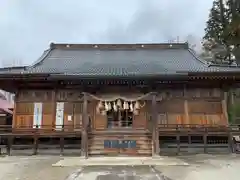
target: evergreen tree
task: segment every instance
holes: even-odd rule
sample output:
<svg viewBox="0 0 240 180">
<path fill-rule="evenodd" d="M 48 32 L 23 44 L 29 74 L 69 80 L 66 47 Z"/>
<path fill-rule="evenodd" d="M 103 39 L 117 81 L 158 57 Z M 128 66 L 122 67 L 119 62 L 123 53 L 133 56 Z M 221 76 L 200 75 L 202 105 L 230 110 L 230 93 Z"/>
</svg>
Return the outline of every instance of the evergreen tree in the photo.
<svg viewBox="0 0 240 180">
<path fill-rule="evenodd" d="M 228 8 L 227 17 L 228 15 L 229 20 L 229 24 L 227 29 L 229 37 L 228 38 L 228 44 L 232 45 L 232 51 L 236 59 L 237 64 L 240 64 L 240 1 L 238 0 L 228 0 L 227 4 Z"/>
<path fill-rule="evenodd" d="M 229 64 L 230 62 L 231 64 L 231 52 L 230 48 L 228 31 L 229 25 L 229 13 L 228 9 L 226 5 L 224 5 L 223 0 L 214 0 L 213 5 L 210 11 L 209 19 L 207 22 L 207 26 L 205 29 L 205 34 L 204 39 L 206 43 L 207 40 L 207 47 L 203 48 L 207 49 L 212 52 L 215 62 L 222 63 L 227 60 Z"/>
</svg>

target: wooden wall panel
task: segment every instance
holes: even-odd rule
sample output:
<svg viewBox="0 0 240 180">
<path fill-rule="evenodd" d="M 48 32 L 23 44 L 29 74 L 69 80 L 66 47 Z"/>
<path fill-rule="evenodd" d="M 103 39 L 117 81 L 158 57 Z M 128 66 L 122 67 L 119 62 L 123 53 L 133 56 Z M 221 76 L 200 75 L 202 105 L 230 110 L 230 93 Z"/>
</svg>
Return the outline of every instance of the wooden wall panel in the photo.
<svg viewBox="0 0 240 180">
<path fill-rule="evenodd" d="M 34 111 L 34 103 L 22 103 L 18 102 L 16 103 L 16 107 L 15 112 L 16 110 L 16 115 L 20 114 L 23 115 L 33 115 Z"/>
<path fill-rule="evenodd" d="M 52 99 L 52 90 L 30 90 L 22 89 L 21 91 L 20 89 L 16 95 L 15 100 L 18 102 L 41 102 L 50 101 L 48 100 Z"/>
<path fill-rule="evenodd" d="M 133 128 L 139 129 L 146 128 L 147 126 L 147 119 L 146 112 L 141 110 L 138 115 L 134 115 L 133 122 Z"/>
<path fill-rule="evenodd" d="M 64 129 L 69 131 L 74 129 L 75 128 L 81 128 L 82 126 L 82 103 L 72 102 L 65 102 L 64 105 Z M 89 106 L 88 108 L 90 108 Z"/>
<path fill-rule="evenodd" d="M 7 121 L 6 123 L 6 116 L 0 116 L 0 127 L 2 125 L 6 125 Z"/>
<path fill-rule="evenodd" d="M 186 92 L 184 96 L 188 98 L 221 98 L 223 95 L 223 91 L 221 89 L 217 88 L 190 88 L 186 89 Z"/>
<path fill-rule="evenodd" d="M 94 123 L 94 129 L 106 129 L 107 127 L 107 116 L 106 115 L 102 115 L 97 113 L 95 114 Z"/>
<path fill-rule="evenodd" d="M 203 114 L 200 113 L 196 114 L 190 114 L 190 120 L 191 124 L 198 124 L 205 125 L 203 124 L 210 125 L 226 125 L 226 124 L 223 119 L 223 115 L 221 114 Z"/>
<path fill-rule="evenodd" d="M 222 113 L 222 105 L 220 101 L 204 101 L 200 100 L 202 101 L 188 101 L 188 105 L 189 113 L 199 113 L 214 114 L 218 114 Z"/>
<path fill-rule="evenodd" d="M 177 114 L 169 113 L 168 112 L 167 117 L 168 124 L 184 124 L 185 120 L 185 115 L 183 114 Z"/>
<path fill-rule="evenodd" d="M 190 125 L 191 124 L 206 124 L 207 122 L 207 120 L 205 114 L 197 113 L 199 114 L 189 114 Z"/>
<path fill-rule="evenodd" d="M 82 109 L 83 107 L 81 102 L 77 103 L 77 102 L 73 104 L 73 118 L 72 116 L 73 120 L 73 125 L 75 129 L 78 129 L 82 127 Z"/>
<path fill-rule="evenodd" d="M 16 102 L 15 114 L 15 118 L 13 119 L 14 123 L 13 121 L 14 126 L 12 127 L 23 128 L 29 128 L 33 127 L 33 119 L 34 107 L 33 103 L 30 103 Z"/>
<path fill-rule="evenodd" d="M 147 110 L 152 108 L 146 107 L 151 105 L 146 103 L 145 106 L 144 106 L 139 110 L 139 114 L 137 115 L 133 115 L 133 128 L 134 128 L 138 129 L 147 128 L 148 117 L 147 113 L 148 114 Z"/>
<path fill-rule="evenodd" d="M 67 89 L 69 90 L 57 90 L 56 95 L 56 99 L 57 101 L 68 102 L 74 102 L 81 101 L 83 97 L 83 95 L 81 91 L 77 90 L 71 90 Z"/>
<path fill-rule="evenodd" d="M 54 120 L 52 115 L 54 112 L 53 113 L 53 108 L 54 104 L 51 102 L 43 102 L 42 107 L 43 105 L 42 116 L 42 127 L 40 128 L 47 129 L 52 129 L 54 126 Z"/>
<path fill-rule="evenodd" d="M 33 126 L 33 115 L 17 115 L 16 117 L 15 128 L 32 128 Z"/>
<path fill-rule="evenodd" d="M 41 128 L 46 129 L 53 129 L 54 127 L 54 123 L 52 118 L 52 114 L 43 114 L 42 117 L 42 123 Z"/>
<path fill-rule="evenodd" d="M 158 113 L 184 113 L 184 100 L 179 100 L 173 99 L 171 100 L 161 101 L 157 103 L 157 107 Z"/>
</svg>

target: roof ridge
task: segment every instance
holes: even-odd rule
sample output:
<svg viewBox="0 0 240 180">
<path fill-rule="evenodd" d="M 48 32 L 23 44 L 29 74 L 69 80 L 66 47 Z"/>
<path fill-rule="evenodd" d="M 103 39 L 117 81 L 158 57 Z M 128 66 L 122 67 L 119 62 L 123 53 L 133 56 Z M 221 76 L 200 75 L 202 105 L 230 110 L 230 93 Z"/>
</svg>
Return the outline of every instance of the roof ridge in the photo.
<svg viewBox="0 0 240 180">
<path fill-rule="evenodd" d="M 239 66 L 236 64 L 230 64 L 232 65 L 226 64 L 221 64 L 211 63 L 211 65 L 209 66 L 214 67 L 222 67 L 235 68 L 240 68 L 240 66 Z"/>
<path fill-rule="evenodd" d="M 97 44 L 99 43 L 93 44 L 59 44 L 51 43 L 50 46 L 51 49 L 188 49 L 188 43 L 138 43 L 120 44 L 112 44 L 108 43 L 104 44 Z"/>
<path fill-rule="evenodd" d="M 211 65 L 211 62 L 209 62 L 205 60 L 199 58 L 194 52 L 191 48 L 188 48 L 188 50 L 195 59 L 200 62 L 204 65 L 208 67 L 212 66 Z"/>
<path fill-rule="evenodd" d="M 52 50 L 52 48 L 48 48 L 50 49 L 45 50 L 39 58 L 31 65 L 27 66 L 26 70 L 30 69 L 28 68 L 33 68 L 40 64 L 44 61 L 45 58 L 47 58 Z"/>
</svg>

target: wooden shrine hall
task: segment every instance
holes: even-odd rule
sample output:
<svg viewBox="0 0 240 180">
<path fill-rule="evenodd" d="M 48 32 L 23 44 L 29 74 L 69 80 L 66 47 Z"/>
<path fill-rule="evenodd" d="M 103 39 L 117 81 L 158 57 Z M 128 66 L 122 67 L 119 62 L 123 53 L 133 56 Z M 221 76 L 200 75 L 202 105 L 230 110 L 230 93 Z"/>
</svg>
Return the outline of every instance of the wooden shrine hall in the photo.
<svg viewBox="0 0 240 180">
<path fill-rule="evenodd" d="M 12 128 L 13 133 L 26 133 L 26 131 L 35 130 L 41 135 L 49 136 L 53 134 L 72 135 L 80 136 L 82 156 L 114 155 L 141 156 L 151 156 L 158 155 L 160 150 L 159 143 L 159 137 L 164 135 L 165 131 L 169 133 L 175 127 L 196 128 L 204 126 L 219 127 L 228 127 L 228 117 L 227 108 L 228 100 L 227 92 L 232 88 L 236 87 L 240 76 L 240 68 L 236 67 L 214 65 L 198 58 L 186 43 L 157 44 L 51 44 L 49 49 L 45 51 L 33 65 L 21 67 L 9 67 L 0 69 L 0 88 L 4 90 L 15 94 L 15 101 Z"/>
</svg>

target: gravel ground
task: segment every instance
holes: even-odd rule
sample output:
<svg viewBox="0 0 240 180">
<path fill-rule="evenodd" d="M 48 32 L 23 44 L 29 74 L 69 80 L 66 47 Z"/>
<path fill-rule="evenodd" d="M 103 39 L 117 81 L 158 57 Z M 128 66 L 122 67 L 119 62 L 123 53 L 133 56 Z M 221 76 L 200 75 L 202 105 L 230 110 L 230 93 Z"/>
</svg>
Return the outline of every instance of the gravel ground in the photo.
<svg viewBox="0 0 240 180">
<path fill-rule="evenodd" d="M 117 166 L 113 167 L 105 166 L 75 167 L 53 167 L 51 166 L 63 158 L 56 156 L 18 156 L 0 157 L 0 180 L 40 180 L 44 179 L 49 180 L 99 180 L 108 180 L 112 179 L 121 180 L 121 179 L 134 180 L 146 179 L 151 180 L 199 180 L 212 180 L 213 178 L 219 180 L 239 180 L 240 178 L 239 172 L 240 162 L 240 155 L 203 155 L 181 156 L 180 159 L 190 164 L 190 166 L 158 166 L 154 167 L 148 166 Z"/>
</svg>

